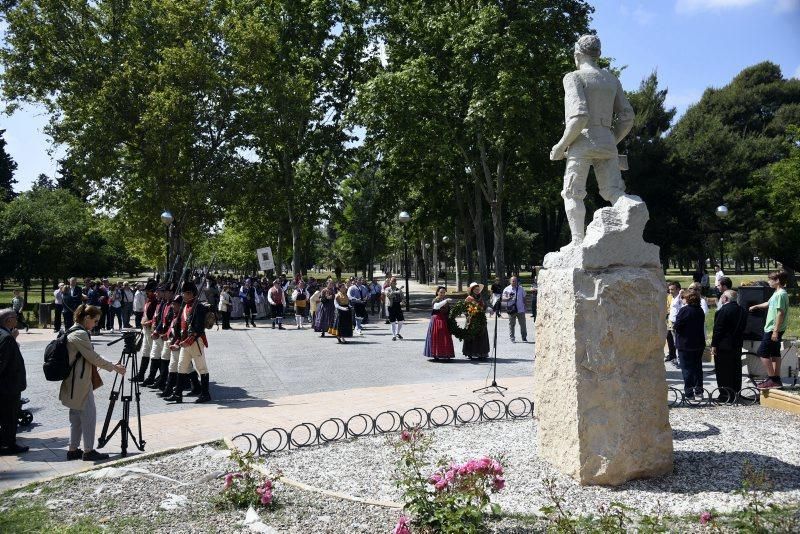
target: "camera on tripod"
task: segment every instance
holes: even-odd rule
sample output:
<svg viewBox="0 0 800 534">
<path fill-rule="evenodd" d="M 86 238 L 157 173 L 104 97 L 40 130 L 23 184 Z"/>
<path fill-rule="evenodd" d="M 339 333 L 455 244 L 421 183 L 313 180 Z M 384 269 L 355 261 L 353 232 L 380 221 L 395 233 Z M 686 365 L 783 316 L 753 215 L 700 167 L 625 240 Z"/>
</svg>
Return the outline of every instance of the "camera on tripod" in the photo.
<svg viewBox="0 0 800 534">
<path fill-rule="evenodd" d="M 127 381 L 125 376 L 115 376 L 110 394 L 109 403 L 101 434 L 98 440 L 99 449 L 104 447 L 119 429 L 121 440 L 121 456 L 126 457 L 129 441 L 139 450 L 143 451 L 146 443 L 143 438 L 142 431 L 139 383 L 133 380 L 138 371 L 137 354 L 141 347 L 143 340 L 143 331 L 131 330 L 125 330 L 120 338 L 107 344 L 112 345 L 124 340 L 124 345 L 119 363 L 126 367 L 131 376 Z M 114 427 L 109 431 L 111 421 L 117 400 L 122 403 L 122 417 Z M 134 403 L 136 411 L 136 428 L 139 433 L 134 433 L 130 423 L 131 403 Z"/>
<path fill-rule="evenodd" d="M 124 330 L 122 333 L 122 337 L 107 344 L 109 346 L 124 341 L 124 353 L 137 353 L 141 348 L 143 340 L 143 333 L 139 330 Z"/>
</svg>

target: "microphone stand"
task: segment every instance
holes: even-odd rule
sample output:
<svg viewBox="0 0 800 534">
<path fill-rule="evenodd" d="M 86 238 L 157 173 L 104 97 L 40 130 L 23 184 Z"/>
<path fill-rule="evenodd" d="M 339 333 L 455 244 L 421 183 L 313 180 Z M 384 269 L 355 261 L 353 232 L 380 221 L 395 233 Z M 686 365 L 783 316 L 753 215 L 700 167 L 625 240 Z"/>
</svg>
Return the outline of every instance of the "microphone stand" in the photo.
<svg viewBox="0 0 800 534">
<path fill-rule="evenodd" d="M 473 393 L 492 390 L 504 397 L 503 391 L 506 391 L 508 388 L 498 385 L 496 380 L 497 372 L 497 338 L 498 320 L 502 299 L 498 299 L 492 306 L 495 312 L 494 317 L 495 319 L 494 324 L 493 349 L 494 353 L 493 360 L 493 377 L 491 385 L 474 390 Z"/>
</svg>

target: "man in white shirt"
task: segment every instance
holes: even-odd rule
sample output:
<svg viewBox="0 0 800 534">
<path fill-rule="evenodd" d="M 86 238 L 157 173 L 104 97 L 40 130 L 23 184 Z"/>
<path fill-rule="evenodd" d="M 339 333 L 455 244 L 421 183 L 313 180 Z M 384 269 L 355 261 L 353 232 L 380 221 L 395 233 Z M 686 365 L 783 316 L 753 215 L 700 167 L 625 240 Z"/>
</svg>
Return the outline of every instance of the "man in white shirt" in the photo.
<svg viewBox="0 0 800 534">
<path fill-rule="evenodd" d="M 64 283 L 59 283 L 58 288 L 54 290 L 54 306 L 55 310 L 54 323 L 54 332 L 60 332 L 61 328 L 63 309 L 63 293 Z"/>
<path fill-rule="evenodd" d="M 668 354 L 665 358 L 665 361 L 676 361 L 677 357 L 673 329 L 674 322 L 680 309 L 683 305 L 683 301 L 680 297 L 681 290 L 681 286 L 679 282 L 670 282 L 668 286 L 668 293 L 667 302 L 668 306 L 667 313 L 667 321 L 668 329 L 667 336 Z"/>
<path fill-rule="evenodd" d="M 721 295 L 724 291 L 724 289 L 719 289 L 720 282 L 723 277 L 725 277 L 725 275 L 722 269 L 719 265 L 715 265 L 715 287 L 717 287 L 719 291 L 719 295 Z M 730 287 L 726 288 L 730 290 Z"/>
<path fill-rule="evenodd" d="M 516 276 L 512 276 L 510 285 L 503 290 L 502 297 L 502 301 L 506 304 L 506 308 L 509 318 L 509 332 L 511 343 L 515 342 L 515 325 L 517 321 L 519 322 L 520 332 L 523 342 L 527 342 L 527 333 L 525 315 L 525 291 L 520 285 Z"/>
<path fill-rule="evenodd" d="M 141 283 L 139 283 L 133 298 L 133 304 L 132 309 L 134 314 L 135 320 L 135 328 L 142 328 L 142 320 L 146 298 L 146 294 Z"/>
</svg>

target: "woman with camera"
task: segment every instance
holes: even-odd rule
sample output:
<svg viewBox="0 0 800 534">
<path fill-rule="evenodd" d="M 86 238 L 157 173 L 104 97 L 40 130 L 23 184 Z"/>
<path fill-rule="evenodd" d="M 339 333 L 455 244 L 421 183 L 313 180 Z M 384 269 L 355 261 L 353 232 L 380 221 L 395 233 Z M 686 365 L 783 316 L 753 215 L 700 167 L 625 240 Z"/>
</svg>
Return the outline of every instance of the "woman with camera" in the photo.
<svg viewBox="0 0 800 534">
<path fill-rule="evenodd" d="M 72 367 L 69 375 L 61 383 L 59 399 L 69 410 L 70 428 L 70 438 L 67 460 L 82 459 L 86 461 L 95 461 L 107 459 L 110 455 L 94 450 L 96 419 L 96 411 L 93 391 L 103 384 L 96 367 L 124 375 L 126 367 L 105 360 L 93 349 L 90 333 L 98 323 L 101 313 L 100 308 L 82 303 L 74 312 L 75 325 L 68 332 L 67 343 L 69 362 Z M 79 446 L 81 437 L 86 451 L 81 450 Z"/>
</svg>

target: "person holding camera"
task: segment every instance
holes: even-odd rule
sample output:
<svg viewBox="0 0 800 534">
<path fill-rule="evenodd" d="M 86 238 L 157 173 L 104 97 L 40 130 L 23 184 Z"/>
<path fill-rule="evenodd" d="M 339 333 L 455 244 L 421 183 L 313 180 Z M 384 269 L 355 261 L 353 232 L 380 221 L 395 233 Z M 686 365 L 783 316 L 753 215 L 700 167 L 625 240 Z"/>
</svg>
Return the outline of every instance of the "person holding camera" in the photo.
<svg viewBox="0 0 800 534">
<path fill-rule="evenodd" d="M 515 344 L 515 328 L 517 321 L 519 324 L 521 337 L 523 342 L 527 342 L 527 334 L 525 304 L 525 290 L 521 287 L 517 276 L 513 276 L 508 286 L 502 291 L 502 299 L 506 304 L 506 308 L 509 318 L 509 333 L 511 342 Z"/>
<path fill-rule="evenodd" d="M 101 317 L 101 311 L 98 307 L 82 303 L 74 312 L 74 327 L 67 333 L 67 347 L 71 370 L 68 376 L 61 382 L 59 398 L 63 405 L 69 408 L 70 436 L 67 460 L 81 459 L 85 461 L 95 461 L 107 459 L 110 455 L 97 452 L 94 448 L 96 420 L 96 411 L 93 391 L 103 385 L 97 367 L 123 375 L 126 369 L 124 365 L 115 364 L 102 358 L 92 347 L 90 332 L 94 329 Z M 82 436 L 85 451 L 78 448 Z"/>
</svg>

